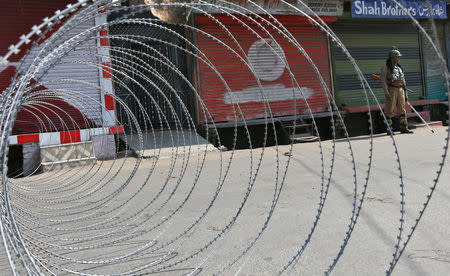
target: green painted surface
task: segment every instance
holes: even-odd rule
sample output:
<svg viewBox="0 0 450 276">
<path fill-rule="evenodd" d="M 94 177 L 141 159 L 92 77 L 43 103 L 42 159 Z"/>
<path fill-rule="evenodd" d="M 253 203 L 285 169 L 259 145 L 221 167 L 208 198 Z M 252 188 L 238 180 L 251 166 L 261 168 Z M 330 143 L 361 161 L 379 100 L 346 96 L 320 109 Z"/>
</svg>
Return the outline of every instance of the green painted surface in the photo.
<svg viewBox="0 0 450 276">
<path fill-rule="evenodd" d="M 422 80 L 422 66 L 419 53 L 420 45 L 419 36 L 416 30 L 404 22 L 400 24 L 397 22 L 391 24 L 385 21 L 382 23 L 373 23 L 356 25 L 355 22 L 348 21 L 347 23 L 341 23 L 337 22 L 334 26 L 335 32 L 342 40 L 344 44 L 351 52 L 360 70 L 368 79 L 370 74 L 381 74 L 381 68 L 385 65 L 388 50 L 394 45 L 407 52 L 407 56 L 399 61 L 410 79 L 412 74 L 416 79 L 405 80 L 414 86 L 407 87 L 415 91 L 414 93 L 409 93 L 410 100 L 417 100 L 423 95 Z M 338 47 L 332 47 L 332 58 L 336 100 L 338 105 L 342 107 L 354 107 L 367 105 L 363 91 L 359 86 L 353 65 L 347 60 L 335 60 L 343 58 L 341 51 Z M 380 103 L 385 103 L 383 90 L 377 82 L 368 80 L 372 86 L 372 89 Z M 375 101 L 371 95 L 369 105 L 374 105 Z"/>
<path fill-rule="evenodd" d="M 435 75 L 431 76 L 427 76 L 426 80 L 427 80 L 426 84 L 427 92 L 427 99 L 434 99 L 445 100 L 447 99 L 446 95 L 447 91 L 444 81 L 445 80 L 444 76 L 440 75 Z"/>
<path fill-rule="evenodd" d="M 356 62 L 359 68 L 363 74 L 381 74 L 381 69 L 384 65 L 386 61 L 384 60 L 357 60 Z M 334 70 L 337 75 L 342 75 L 357 74 L 354 68 L 349 61 L 334 61 Z M 406 72 L 421 72 L 421 63 L 419 59 L 405 59 L 400 61 L 400 63 Z"/>
<path fill-rule="evenodd" d="M 344 107 L 349 107 L 366 106 L 367 103 L 363 88 L 358 90 L 345 90 L 336 95 L 336 99 L 340 104 L 344 104 L 343 108 Z M 409 100 L 412 101 L 420 100 L 419 96 L 420 97 L 422 93 L 422 86 L 407 87 L 415 92 L 408 91 Z M 385 99 L 384 92 L 382 88 L 377 88 L 372 90 L 378 100 L 380 104 L 385 104 Z M 368 95 L 369 101 L 369 105 L 375 105 L 376 103 L 372 95 L 368 89 L 366 89 Z"/>
<path fill-rule="evenodd" d="M 422 44 L 424 63 L 424 70 L 426 91 L 427 99 L 433 99 L 446 100 L 447 98 L 446 94 L 447 90 L 445 84 L 445 76 L 444 72 L 445 66 L 443 66 L 434 48 L 428 40 L 422 36 Z M 444 26 L 442 22 L 435 25 L 439 41 L 439 46 L 445 56 L 445 43 Z M 431 26 L 428 21 L 423 23 L 424 27 L 427 32 L 431 34 L 432 32 Z"/>
<path fill-rule="evenodd" d="M 403 47 L 411 47 L 411 44 L 417 43 L 418 48 L 418 34 L 361 34 L 345 33 L 337 34 L 346 47 L 364 47 L 389 47 L 395 45 L 400 48 Z"/>
</svg>

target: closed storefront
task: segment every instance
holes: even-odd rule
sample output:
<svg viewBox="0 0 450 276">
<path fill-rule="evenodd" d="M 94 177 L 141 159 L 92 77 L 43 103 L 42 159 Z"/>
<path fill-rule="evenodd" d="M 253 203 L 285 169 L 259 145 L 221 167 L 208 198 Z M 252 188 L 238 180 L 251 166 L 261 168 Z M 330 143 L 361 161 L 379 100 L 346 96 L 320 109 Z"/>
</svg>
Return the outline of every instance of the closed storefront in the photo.
<svg viewBox="0 0 450 276">
<path fill-rule="evenodd" d="M 76 129 L 102 125 L 102 119 L 99 82 L 99 69 L 97 65 L 97 31 L 92 31 L 81 37 L 82 43 L 67 45 L 67 49 L 73 47 L 67 54 L 60 59 L 55 60 L 47 69 L 39 72 L 32 77 L 30 83 L 37 84 L 36 88 L 29 92 L 31 97 L 19 112 L 13 130 L 13 134 L 41 132 L 48 132 L 66 129 Z M 34 25 L 40 25 L 43 19 L 53 15 L 56 10 L 64 9 L 70 1 L 45 0 L 38 3 L 34 1 L 23 0 L 21 1 L 3 1 L 0 5 L 0 32 L 2 37 L 0 57 L 7 53 L 9 46 L 18 42 L 21 35 L 29 33 Z M 77 35 L 96 26 L 92 18 L 75 25 L 63 33 L 58 29 L 62 24 L 58 25 L 41 38 L 33 37 L 33 41 L 38 43 L 31 43 L 22 47 L 20 52 L 9 59 L 9 64 L 0 66 L 0 93 L 10 85 L 11 79 L 19 68 L 25 71 L 33 63 L 52 33 L 58 32 L 59 38 L 55 45 L 60 45 Z"/>
<path fill-rule="evenodd" d="M 447 89 L 445 85 L 444 65 L 441 60 L 440 61 L 432 43 L 421 33 L 421 45 L 423 54 L 424 70 L 424 75 L 426 94 L 427 99 L 431 99 L 446 100 Z M 434 34 L 432 26 L 428 20 L 421 22 L 421 24 L 433 40 L 435 44 L 442 52 L 444 59 L 446 56 L 445 38 L 444 29 L 444 22 L 441 20 L 434 20 L 434 26 L 436 31 L 436 35 Z"/>
<path fill-rule="evenodd" d="M 119 121 L 123 123 L 127 130 L 131 132 L 135 131 L 133 125 L 129 123 L 127 110 L 131 110 L 141 129 L 152 128 L 163 129 L 169 126 L 174 127 L 178 124 L 183 127 L 189 126 L 192 109 L 192 93 L 186 82 L 187 76 L 185 45 L 183 38 L 184 30 L 182 26 L 161 23 L 156 25 L 152 21 L 147 24 L 133 23 L 119 23 L 115 21 L 116 17 L 121 19 L 126 13 L 112 16 L 108 19 L 110 23 L 109 30 L 111 37 L 110 43 L 111 47 L 110 52 L 112 62 L 114 85 L 114 90 L 117 96 L 123 101 L 124 105 L 117 105 L 117 116 Z M 143 18 L 154 19 L 150 12 L 137 14 L 136 18 Z M 128 61 L 132 61 L 133 66 L 129 66 Z"/>
<path fill-rule="evenodd" d="M 445 45 L 446 53 L 450 53 L 450 32 L 449 20 L 447 19 L 444 24 L 445 36 Z M 447 67 L 450 71 L 450 54 L 447 54 L 446 59 L 447 63 Z"/>
<path fill-rule="evenodd" d="M 326 35 L 317 28 L 315 28 L 303 17 L 295 15 L 279 15 L 277 18 L 306 52 L 317 67 L 317 71 L 305 57 L 294 43 L 272 27 L 262 22 L 256 23 L 246 18 L 241 18 L 242 22 L 225 15 L 215 15 L 224 27 L 207 17 L 198 14 L 195 18 L 195 25 L 200 31 L 195 32 L 195 42 L 207 62 L 198 60 L 198 85 L 201 97 L 208 111 L 215 122 L 256 119 L 272 116 L 283 116 L 309 113 L 307 102 L 312 113 L 328 111 L 325 89 L 322 87 L 318 74 L 320 74 L 327 86 L 331 88 L 331 83 L 328 41 Z M 337 17 L 323 17 L 329 23 L 335 21 Z M 203 123 L 205 119 L 202 113 L 199 120 Z"/>
<path fill-rule="evenodd" d="M 424 92 L 422 84 L 422 67 L 419 35 L 417 29 L 407 20 L 389 20 L 345 19 L 331 25 L 332 29 L 342 41 L 361 70 L 376 96 L 377 100 L 381 103 L 385 102 L 384 93 L 378 80 L 371 80 L 371 75 L 375 74 L 379 75 L 383 66 L 385 65 L 388 53 L 392 46 L 396 46 L 403 55 L 400 62 L 404 70 L 408 88 L 415 92 L 409 92 L 409 101 L 417 100 L 423 96 Z M 343 108 L 363 106 L 367 105 L 361 82 L 358 77 L 354 68 L 340 47 L 332 46 L 334 76 L 335 80 L 335 93 L 338 104 Z M 370 105 L 374 105 L 376 103 L 372 96 L 369 95 Z"/>
</svg>

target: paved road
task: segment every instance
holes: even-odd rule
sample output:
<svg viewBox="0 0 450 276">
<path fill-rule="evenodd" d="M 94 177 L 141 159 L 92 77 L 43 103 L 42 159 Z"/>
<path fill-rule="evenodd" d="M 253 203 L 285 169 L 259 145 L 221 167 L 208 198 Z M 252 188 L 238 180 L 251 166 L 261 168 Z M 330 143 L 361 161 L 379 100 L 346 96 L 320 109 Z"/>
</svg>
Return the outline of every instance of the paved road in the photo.
<svg viewBox="0 0 450 276">
<path fill-rule="evenodd" d="M 151 262 L 160 263 L 161 272 L 156 275 L 181 275 L 200 265 L 202 274 L 210 275 L 229 265 L 255 238 L 264 226 L 275 196 L 282 187 L 275 209 L 263 234 L 251 251 L 223 274 L 230 275 L 240 270 L 240 275 L 274 275 L 296 254 L 311 231 L 321 197 L 322 181 L 326 186 L 332 163 L 332 140 L 321 143 L 308 143 L 285 146 L 230 152 L 208 151 L 204 160 L 201 150 L 194 150 L 189 159 L 179 154 L 177 158 L 144 159 L 128 185 L 111 201 L 102 204 L 103 197 L 121 188 L 136 164 L 135 158 L 97 163 L 98 171 L 65 171 L 56 175 L 34 176 L 21 184 L 40 185 L 36 191 L 29 191 L 29 195 L 49 200 L 52 210 L 40 201 L 33 207 L 13 193 L 13 201 L 25 209 L 37 213 L 41 226 L 23 220 L 32 230 L 50 234 L 39 239 L 60 246 L 50 249 L 61 257 L 48 256 L 41 251 L 37 253 L 60 266 L 92 273 L 119 273 L 147 264 L 146 273 L 152 269 Z M 399 232 L 401 208 L 400 172 L 392 140 L 389 136 L 378 135 L 373 138 L 373 156 L 366 196 L 358 222 L 343 254 L 333 271 L 334 275 L 383 275 L 392 257 Z M 354 199 L 360 199 L 368 168 L 371 140 L 367 137 L 351 138 L 351 149 L 354 156 L 354 164 L 348 142 L 342 139 L 335 144 L 336 151 L 328 194 L 317 226 L 292 275 L 322 275 L 336 256 L 345 236 L 351 219 Z M 450 167 L 447 161 L 436 190 L 420 224 L 392 275 L 447 275 L 450 270 L 450 198 L 449 186 Z M 405 194 L 405 220 L 403 236 L 407 235 L 426 199 L 442 157 L 447 128 L 438 126 L 434 135 L 423 129 L 417 129 L 414 135 L 395 135 L 395 143 L 399 151 Z M 108 266 L 101 264 L 72 264 L 62 258 L 107 260 L 133 252 L 136 248 L 141 248 L 133 260 Z M 51 194 L 51 188 L 68 182 L 76 177 L 82 177 L 67 188 Z M 1 263 L 2 275 L 7 275 L 7 264 L 3 257 Z M 217 238 L 238 213 L 238 217 L 224 234 Z M 25 229 L 24 234 L 31 239 L 37 234 Z M 61 247 L 70 245 L 80 247 L 74 251 Z M 82 243 L 71 239 L 75 237 L 85 239 Z M 43 180 L 52 179 L 49 183 L 37 184 Z M 141 186 L 151 172 L 147 185 Z M 186 230 L 200 218 L 192 230 Z M 56 270 L 59 276 L 68 271 Z M 250 190 L 248 198 L 244 203 L 245 194 Z M 189 258 L 180 264 L 175 263 L 185 258 Z M 354 173 L 353 166 L 356 171 L 356 192 Z M 91 228 L 80 230 L 88 224 Z M 193 257 L 188 257 L 206 247 Z M 120 172 L 112 179 L 113 172 Z M 43 224 L 58 228 L 46 228 Z M 216 240 L 210 247 L 208 242 Z M 107 244 L 114 239 L 117 243 Z"/>
</svg>

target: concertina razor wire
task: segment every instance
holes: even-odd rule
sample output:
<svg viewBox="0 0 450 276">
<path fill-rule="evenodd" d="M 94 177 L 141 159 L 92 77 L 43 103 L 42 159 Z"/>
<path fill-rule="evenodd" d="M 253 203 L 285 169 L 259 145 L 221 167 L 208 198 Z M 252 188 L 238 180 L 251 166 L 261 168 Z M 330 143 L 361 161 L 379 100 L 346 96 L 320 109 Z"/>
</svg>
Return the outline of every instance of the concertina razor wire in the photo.
<svg viewBox="0 0 450 276">
<path fill-rule="evenodd" d="M 254 54 L 243 45 L 238 33 L 245 32 L 259 43 L 257 51 L 268 51 L 291 85 L 289 93 L 292 99 L 287 107 L 295 118 L 301 105 L 318 137 L 312 163 L 317 167 L 318 191 L 311 213 L 304 215 L 306 229 L 292 229 L 296 246 L 275 265 L 271 265 L 270 274 L 290 274 L 303 271 L 299 265 L 302 256 L 315 238 L 337 170 L 342 170 L 337 146 L 345 142 L 348 176 L 345 181 L 352 184 L 350 216 L 336 242 L 324 274 L 329 275 L 341 259 L 361 214 L 374 164 L 374 121 L 371 103 L 383 110 L 365 76 L 348 49 L 327 23 L 303 2 L 281 2 L 291 15 L 304 16 L 315 31 L 323 33 L 352 66 L 360 84 L 367 111 L 369 129 L 368 146 L 363 168 L 358 162 L 350 135 L 328 81 L 309 51 L 291 30 L 259 2 L 246 1 L 245 5 L 219 0 L 215 1 L 165 2 L 124 6 L 118 1 L 77 1 L 41 23 L 19 39 L 0 60 L 4 67 L 29 44 L 33 45 L 17 64 L 10 86 L 1 93 L 2 216 L 0 221 L 4 251 L 13 275 L 55 275 L 66 274 L 89 275 L 145 275 L 164 272 L 171 274 L 225 274 L 245 271 L 256 250 L 271 242 L 264 238 L 282 204 L 281 199 L 292 179 L 288 173 L 300 167 L 308 156 L 292 156 L 297 146 L 292 142 L 286 146 L 280 142 L 276 107 L 266 83 L 272 80 Z M 38 165 L 29 173 L 19 172 L 12 177 L 8 170 L 9 144 L 20 111 L 27 112 L 36 123 L 39 134 L 82 130 L 90 137 L 104 129 L 98 119 L 103 117 L 114 128 L 123 128 L 125 132 L 114 138 L 114 157 L 97 160 L 88 143 L 79 143 L 78 150 L 85 153 L 71 157 L 61 148 L 54 149 L 61 160 L 48 162 L 44 171 Z M 408 231 L 406 227 L 405 176 L 396 140 L 390 135 L 398 185 L 400 213 L 392 255 L 386 274 L 392 273 L 414 233 L 436 189 L 447 157 L 449 134 L 447 130 L 440 162 L 424 203 Z M 187 74 L 176 55 L 189 58 L 194 65 L 211 75 L 231 106 L 228 117 L 232 131 L 227 141 L 223 141 L 208 95 L 203 94 L 195 78 Z M 329 142 L 322 139 L 312 101 L 296 72 L 297 64 L 290 62 L 288 56 L 299 55 L 322 91 L 331 130 Z M 237 94 L 232 80 L 249 77 L 263 109 L 259 123 L 263 126 L 257 146 L 251 130 L 252 121 L 246 117 L 249 107 L 245 101 L 246 94 Z M 270 186 L 264 189 L 264 210 L 249 228 L 245 240 L 236 234 L 241 218 L 247 216 L 261 191 L 260 178 L 268 178 Z M 110 86 L 62 72 L 61 77 L 49 79 L 51 72 L 62 71 L 70 65 L 112 75 Z M 435 42 L 436 30 L 430 18 L 434 33 L 429 34 L 397 0 L 393 2 L 410 17 L 411 22 L 431 45 L 441 66 L 448 90 L 448 73 L 442 50 Z M 218 65 L 217 58 L 198 44 L 195 39 L 206 41 L 244 68 L 240 71 Z M 160 19 L 148 15 L 149 9 L 178 12 L 185 20 L 171 24 L 162 23 Z M 113 99 L 116 114 L 108 111 L 104 100 L 83 92 L 87 87 Z M 192 23 L 192 14 L 201 15 L 211 27 Z M 67 102 L 82 114 L 60 106 L 60 101 Z M 208 140 L 213 139 L 217 150 L 197 136 L 197 132 Z M 232 195 L 228 187 L 234 183 L 243 185 Z M 240 244 L 232 254 L 223 253 L 234 243 Z M 100 147 L 111 147 L 111 141 L 100 139 Z M 248 144 L 245 153 L 239 150 L 242 138 Z M 198 109 L 197 117 L 191 112 L 193 104 Z M 292 126 L 294 135 L 298 123 L 295 119 Z M 96 42 L 107 38 L 107 46 Z M 382 119 L 387 126 L 387 117 L 381 112 Z M 245 169 L 239 161 L 244 154 Z M 69 142 L 80 142 L 69 135 Z M 198 120 L 208 127 L 199 128 Z M 100 15 L 109 20 L 96 20 Z M 291 52 L 283 51 L 287 44 Z M 171 146 L 164 149 L 163 142 Z M 271 72 L 278 75 L 276 67 Z"/>
</svg>

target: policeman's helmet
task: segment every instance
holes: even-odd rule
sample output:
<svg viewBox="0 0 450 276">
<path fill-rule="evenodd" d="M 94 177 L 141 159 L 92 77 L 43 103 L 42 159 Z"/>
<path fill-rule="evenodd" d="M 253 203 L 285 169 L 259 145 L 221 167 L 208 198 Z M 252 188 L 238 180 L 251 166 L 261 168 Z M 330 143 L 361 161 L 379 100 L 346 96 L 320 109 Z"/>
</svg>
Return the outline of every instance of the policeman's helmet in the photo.
<svg viewBox="0 0 450 276">
<path fill-rule="evenodd" d="M 393 58 L 397 57 L 401 57 L 402 55 L 399 50 L 395 49 L 391 50 L 390 50 L 388 55 L 390 59 Z"/>
</svg>

